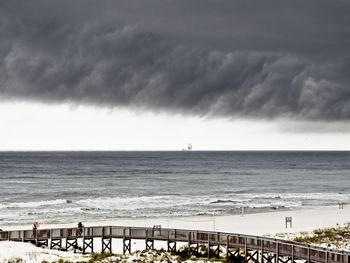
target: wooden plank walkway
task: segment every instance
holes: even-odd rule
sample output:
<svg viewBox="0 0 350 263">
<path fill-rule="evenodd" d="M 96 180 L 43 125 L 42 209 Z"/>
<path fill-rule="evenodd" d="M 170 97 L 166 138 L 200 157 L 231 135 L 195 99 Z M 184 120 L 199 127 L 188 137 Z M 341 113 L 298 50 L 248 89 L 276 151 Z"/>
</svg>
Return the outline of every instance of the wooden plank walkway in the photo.
<svg viewBox="0 0 350 263">
<path fill-rule="evenodd" d="M 83 253 L 90 253 L 94 252 L 94 239 L 101 239 L 102 245 L 102 252 L 112 252 L 112 239 L 122 239 L 123 243 L 123 253 L 131 253 L 131 240 L 144 240 L 146 249 L 150 249 L 154 248 L 154 241 L 167 241 L 168 251 L 176 251 L 178 242 L 188 244 L 190 252 L 198 251 L 199 245 L 206 245 L 208 252 L 212 251 L 212 255 L 208 253 L 208 257 L 215 256 L 219 256 L 220 248 L 224 247 L 228 256 L 232 256 L 243 255 L 245 262 L 266 263 L 293 263 L 302 261 L 309 263 L 350 263 L 350 253 L 342 251 L 307 245 L 289 241 L 271 238 L 231 233 L 195 230 L 173 229 L 138 227 L 112 226 L 94 226 L 81 229 L 75 228 L 57 228 L 49 229 L 4 231 L 0 232 L 0 241 L 8 240 L 26 242 L 32 242 L 38 245 L 45 245 L 51 248 L 65 249 L 76 248 L 79 240 L 82 240 L 83 245 L 82 250 Z"/>
</svg>

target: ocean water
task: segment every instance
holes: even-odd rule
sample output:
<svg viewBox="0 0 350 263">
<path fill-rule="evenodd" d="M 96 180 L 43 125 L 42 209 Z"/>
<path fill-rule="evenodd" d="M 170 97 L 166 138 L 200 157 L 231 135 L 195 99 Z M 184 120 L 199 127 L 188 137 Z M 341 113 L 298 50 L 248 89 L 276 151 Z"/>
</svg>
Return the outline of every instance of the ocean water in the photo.
<svg viewBox="0 0 350 263">
<path fill-rule="evenodd" d="M 178 151 L 176 152 L 0 152 L 0 225 L 28 224 L 37 221 L 44 223 L 57 223 L 96 220 L 104 220 L 131 217 L 154 217 L 240 214 L 243 206 L 246 213 L 335 205 L 339 202 L 350 203 L 350 152 L 218 152 Z"/>
</svg>

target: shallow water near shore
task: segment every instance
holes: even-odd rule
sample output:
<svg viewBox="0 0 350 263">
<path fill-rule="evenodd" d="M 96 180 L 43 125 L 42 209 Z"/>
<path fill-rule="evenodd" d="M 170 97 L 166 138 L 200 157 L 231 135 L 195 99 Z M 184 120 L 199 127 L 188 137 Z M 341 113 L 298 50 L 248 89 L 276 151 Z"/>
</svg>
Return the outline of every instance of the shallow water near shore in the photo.
<svg viewBox="0 0 350 263">
<path fill-rule="evenodd" d="M 286 210 L 308 207 L 335 205 L 339 202 L 350 203 L 350 182 L 348 178 L 350 169 L 350 152 L 215 152 L 180 151 L 176 152 L 0 152 L 0 225 L 23 224 L 38 221 L 45 223 L 75 222 L 77 218 L 82 221 L 105 220 L 120 218 L 167 217 L 203 215 L 225 215 L 240 214 L 243 206 L 245 213 Z"/>
</svg>

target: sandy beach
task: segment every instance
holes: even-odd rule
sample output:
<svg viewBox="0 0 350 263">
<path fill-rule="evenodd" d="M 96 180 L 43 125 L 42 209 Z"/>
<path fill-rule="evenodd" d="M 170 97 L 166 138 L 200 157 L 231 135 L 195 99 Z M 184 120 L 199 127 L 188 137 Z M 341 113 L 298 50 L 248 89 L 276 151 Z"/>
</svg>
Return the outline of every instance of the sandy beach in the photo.
<svg viewBox="0 0 350 263">
<path fill-rule="evenodd" d="M 210 217 L 205 216 L 189 217 L 151 218 L 143 219 L 132 219 L 132 218 L 107 221 L 93 222 L 84 222 L 85 226 L 110 225 L 133 226 L 146 226 L 160 225 L 164 228 L 176 228 L 189 229 L 212 230 L 223 232 L 240 233 L 244 234 L 277 236 L 280 233 L 295 233 L 309 231 L 323 227 L 331 227 L 342 226 L 350 221 L 350 207 L 345 206 L 344 209 L 339 209 L 337 205 L 329 207 L 320 207 L 312 209 L 308 209 L 252 214 Z M 37 248 L 29 244 L 9 242 L 0 242 L 0 262 L 5 262 L 9 259 L 15 257 L 20 257 L 26 260 L 25 262 L 42 262 L 37 259 L 33 260 L 36 256 L 42 260 L 56 260 L 63 258 L 71 260 L 82 260 L 87 257 L 70 252 L 54 251 L 41 248 Z M 76 222 L 67 224 L 51 225 L 41 225 L 40 228 L 51 228 L 76 226 Z M 132 250 L 134 251 L 144 249 L 144 242 L 138 241 L 133 241 Z M 22 226 L 13 226 L 3 227 L 3 230 L 26 229 L 32 227 L 26 224 Z M 285 217 L 292 217 L 292 227 L 285 228 Z M 121 244 L 118 246 L 118 241 L 115 241 L 114 249 L 116 253 L 121 253 Z M 156 248 L 160 248 L 164 245 L 160 242 L 156 244 Z M 97 250 L 100 245 L 96 245 Z"/>
<path fill-rule="evenodd" d="M 160 225 L 164 228 L 195 229 L 236 233 L 259 235 L 272 235 L 285 232 L 292 233 L 307 231 L 311 231 L 318 228 L 335 226 L 350 222 L 350 206 L 344 206 L 344 209 L 339 209 L 337 205 L 332 206 L 311 208 L 306 209 L 261 213 L 237 215 L 219 216 L 170 217 L 162 218 L 127 218 L 104 221 L 83 222 L 85 226 L 100 226 L 107 225 L 130 226 L 140 226 L 151 227 L 154 225 Z M 66 224 L 41 224 L 39 228 L 75 227 L 78 222 L 71 222 Z M 31 225 L 21 225 L 19 226 L 3 226 L 3 230 L 31 229 Z M 292 228 L 285 226 L 285 217 L 292 217 Z"/>
</svg>

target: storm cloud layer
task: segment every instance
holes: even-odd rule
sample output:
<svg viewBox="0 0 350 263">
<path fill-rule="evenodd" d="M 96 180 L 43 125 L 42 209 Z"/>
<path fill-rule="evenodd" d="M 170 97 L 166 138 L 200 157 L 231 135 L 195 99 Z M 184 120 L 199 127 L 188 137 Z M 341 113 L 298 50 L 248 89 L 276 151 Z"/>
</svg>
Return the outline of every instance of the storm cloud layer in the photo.
<svg viewBox="0 0 350 263">
<path fill-rule="evenodd" d="M 306 120 L 350 120 L 350 2 L 342 1 L 212 1 L 208 0 L 170 1 L 116 1 L 52 1 L 48 0 L 22 3 L 15 1 L 3 1 L 0 5 L 0 99 L 5 100 L 29 100 L 47 103 L 77 103 L 116 107 L 124 107 L 212 116 L 263 118 L 268 119 L 282 117 Z"/>
</svg>

